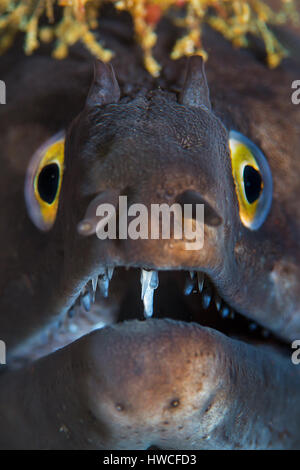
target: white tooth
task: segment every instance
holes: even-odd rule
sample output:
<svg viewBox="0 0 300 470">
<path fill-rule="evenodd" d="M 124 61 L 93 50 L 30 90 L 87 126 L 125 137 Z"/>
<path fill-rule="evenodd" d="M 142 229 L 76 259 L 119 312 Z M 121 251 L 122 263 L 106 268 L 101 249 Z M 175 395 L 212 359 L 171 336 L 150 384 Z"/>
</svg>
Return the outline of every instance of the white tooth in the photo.
<svg viewBox="0 0 300 470">
<path fill-rule="evenodd" d="M 201 293 L 203 289 L 204 281 L 204 273 L 200 272 L 197 272 L 197 279 L 199 292 Z"/>
<path fill-rule="evenodd" d="M 157 289 L 159 283 L 158 272 L 156 271 L 152 271 L 152 276 L 150 282 L 150 287 L 153 289 Z"/>
<path fill-rule="evenodd" d="M 221 309 L 221 316 L 224 318 L 228 317 L 229 313 L 230 313 L 230 309 L 228 308 L 226 304 L 224 304 Z"/>
<path fill-rule="evenodd" d="M 148 285 L 149 271 L 146 271 L 142 269 L 141 272 L 140 283 L 141 281 L 141 299 L 143 300 Z"/>
<path fill-rule="evenodd" d="M 207 282 L 204 288 L 203 287 L 202 298 L 202 305 L 204 309 L 207 309 L 209 306 L 211 302 L 212 298 L 212 289 L 211 284 Z"/>
<path fill-rule="evenodd" d="M 114 272 L 114 267 L 108 267 L 107 270 L 107 276 L 109 280 L 111 280 Z"/>
<path fill-rule="evenodd" d="M 186 281 L 184 289 L 184 295 L 188 296 L 189 295 L 191 294 L 194 288 L 195 283 L 194 283 L 193 279 L 187 278 Z"/>
<path fill-rule="evenodd" d="M 108 297 L 109 283 L 109 279 L 105 274 L 100 276 L 99 275 L 98 284 L 100 291 L 101 295 L 106 298 Z"/>
<path fill-rule="evenodd" d="M 98 276 L 96 276 L 91 279 L 92 287 L 92 302 L 95 303 L 95 296 L 98 283 Z"/>
<path fill-rule="evenodd" d="M 108 267 L 106 268 L 105 268 L 103 273 L 100 274 L 98 280 L 98 284 L 100 291 L 101 295 L 106 298 L 108 297 L 109 287 L 109 283 L 112 278 L 114 270 L 114 267 Z"/>
<path fill-rule="evenodd" d="M 152 317 L 153 313 L 153 298 L 154 290 L 150 289 L 149 288 L 146 292 L 146 293 L 143 300 L 144 306 L 144 314 L 145 318 L 150 317 Z"/>
<path fill-rule="evenodd" d="M 216 294 L 215 295 L 215 304 L 218 311 L 220 311 L 221 305 L 221 301 L 220 297 Z"/>
<path fill-rule="evenodd" d="M 147 271 L 143 269 L 141 271 L 141 284 L 142 288 L 141 293 L 141 299 L 143 300 L 144 297 L 147 289 L 149 285 L 151 277 L 151 271 Z"/>
<path fill-rule="evenodd" d="M 153 299 L 154 291 L 158 286 L 158 271 L 147 271 L 142 268 L 141 275 L 141 285 L 142 289 L 141 292 L 141 298 L 144 304 L 144 317 L 151 317 L 153 314 Z"/>
<path fill-rule="evenodd" d="M 83 306 L 86 311 L 90 311 L 91 305 L 91 298 L 89 293 L 86 293 L 85 295 L 81 297 L 81 302 Z"/>
<path fill-rule="evenodd" d="M 91 279 L 93 292 L 95 293 L 97 288 L 98 278 L 98 276 L 96 276 Z"/>
<path fill-rule="evenodd" d="M 195 275 L 195 271 L 189 271 L 191 279 L 194 279 Z"/>
</svg>

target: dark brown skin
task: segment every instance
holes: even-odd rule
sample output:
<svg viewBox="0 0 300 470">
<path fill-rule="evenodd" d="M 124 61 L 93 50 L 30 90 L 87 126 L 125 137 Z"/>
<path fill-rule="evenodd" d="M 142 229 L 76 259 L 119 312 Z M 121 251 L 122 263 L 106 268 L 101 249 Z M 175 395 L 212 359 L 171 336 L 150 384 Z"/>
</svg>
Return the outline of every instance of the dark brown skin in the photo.
<svg viewBox="0 0 300 470">
<path fill-rule="evenodd" d="M 210 55 L 206 68 L 212 107 L 210 111 L 204 76 L 199 72 L 199 61 L 191 61 L 187 80 L 183 87 L 185 61 L 171 62 L 167 57 L 169 28 L 163 24 L 157 54 L 163 65 L 163 76 L 156 82 L 142 69 L 139 52 L 130 44 L 121 46 L 128 28 L 126 20 L 112 44 L 122 52 L 113 62 L 121 93 L 121 101 L 110 68 L 99 64 L 98 80 L 85 103 L 91 77 L 91 59 L 76 49 L 65 62 L 57 63 L 41 52 L 31 59 L 18 55 L 17 67 L 13 67 L 17 49 L 1 61 L 1 75 L 8 87 L 8 104 L 0 109 L 1 129 L 1 241 L 0 316 L 0 336 L 6 343 L 10 361 L 28 349 L 28 342 L 45 327 L 64 315 L 87 280 L 104 265 L 116 265 L 168 269 L 197 269 L 207 273 L 225 300 L 239 312 L 258 321 L 286 341 L 300 338 L 300 267 L 299 227 L 300 161 L 298 157 L 300 120 L 299 108 L 291 103 L 291 82 L 300 78 L 299 60 L 288 59 L 276 70 L 269 70 L 252 51 L 236 51 L 219 36 L 208 30 L 205 37 Z M 150 320 L 142 323 L 134 321 L 97 331 L 21 370 L 5 372 L 1 378 L 0 443 L 3 448 L 147 448 L 152 445 L 164 448 L 300 448 L 299 371 L 289 358 L 260 347 L 254 347 L 199 326 L 161 320 Z M 120 194 L 127 194 L 131 203 L 172 203 L 187 190 L 195 190 L 222 223 L 205 225 L 205 248 L 198 252 L 187 252 L 180 241 L 158 240 L 99 241 L 96 237 L 81 237 L 76 226 L 84 218 L 89 202 L 102 191 L 109 203 Z M 271 212 L 261 229 L 252 232 L 241 224 L 232 175 L 228 144 L 228 129 L 237 129 L 258 145 L 268 158 L 273 177 L 274 191 Z M 49 233 L 40 233 L 27 217 L 23 194 L 24 176 L 31 155 L 44 140 L 69 124 L 80 111 L 68 130 L 65 161 L 66 166 L 56 223 Z M 201 93 L 196 97 L 190 89 L 194 72 L 202 81 Z M 201 99 L 206 109 L 199 107 Z"/>
</svg>

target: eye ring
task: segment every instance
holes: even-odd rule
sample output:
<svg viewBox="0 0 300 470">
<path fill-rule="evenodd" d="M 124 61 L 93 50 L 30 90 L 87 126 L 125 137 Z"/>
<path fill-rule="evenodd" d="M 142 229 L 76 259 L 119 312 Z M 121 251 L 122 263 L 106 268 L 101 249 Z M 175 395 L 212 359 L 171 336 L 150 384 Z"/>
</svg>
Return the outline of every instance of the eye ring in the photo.
<svg viewBox="0 0 300 470">
<path fill-rule="evenodd" d="M 29 217 L 39 230 L 44 231 L 50 230 L 55 222 L 64 169 L 64 145 L 65 133 L 61 131 L 46 141 L 33 155 L 31 159 L 26 173 L 24 191 L 25 202 Z"/>
<path fill-rule="evenodd" d="M 232 172 L 239 205 L 239 212 L 242 223 L 251 230 L 256 230 L 260 228 L 268 216 L 272 203 L 273 184 L 271 171 L 266 158 L 261 150 L 249 139 L 242 134 L 232 129 L 229 134 L 229 144 L 231 156 Z"/>
</svg>

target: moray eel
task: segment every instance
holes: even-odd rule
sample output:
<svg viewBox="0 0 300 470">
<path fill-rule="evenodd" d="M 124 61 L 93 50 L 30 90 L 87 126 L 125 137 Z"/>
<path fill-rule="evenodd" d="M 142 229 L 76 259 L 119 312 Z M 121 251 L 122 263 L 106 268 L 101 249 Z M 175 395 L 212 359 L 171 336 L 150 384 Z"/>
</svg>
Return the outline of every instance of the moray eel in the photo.
<svg viewBox="0 0 300 470">
<path fill-rule="evenodd" d="M 34 57 L 24 58 L 17 45 L 1 59 L 1 78 L 7 83 L 7 104 L 1 107 L 1 219 L 0 336 L 7 346 L 7 365 L 0 377 L 0 444 L 2 448 L 113 449 L 283 449 L 300 448 L 300 368 L 291 362 L 291 341 L 300 338 L 300 179 L 300 111 L 291 101 L 291 83 L 300 77 L 299 59 L 287 59 L 275 70 L 267 69 L 258 46 L 251 50 L 237 50 L 209 28 L 204 35 L 209 56 L 205 72 L 199 57 L 173 62 L 168 57 L 173 29 L 163 23 L 156 53 L 163 66 L 162 77 L 155 80 L 143 70 L 140 52 L 132 42 L 130 25 L 120 17 L 102 19 L 102 35 L 117 52 L 112 66 L 98 63 L 92 86 L 92 58 L 77 47 L 66 61 L 56 62 L 42 48 Z M 100 240 L 94 235 L 95 208 L 101 201 L 117 208 L 119 195 L 127 195 L 129 203 L 200 203 L 204 205 L 204 246 L 201 250 L 185 251 L 182 240 L 166 239 L 151 240 L 135 239 Z M 147 296 L 146 320 L 141 295 L 140 275 Z M 149 289 L 149 277 L 157 283 Z"/>
</svg>

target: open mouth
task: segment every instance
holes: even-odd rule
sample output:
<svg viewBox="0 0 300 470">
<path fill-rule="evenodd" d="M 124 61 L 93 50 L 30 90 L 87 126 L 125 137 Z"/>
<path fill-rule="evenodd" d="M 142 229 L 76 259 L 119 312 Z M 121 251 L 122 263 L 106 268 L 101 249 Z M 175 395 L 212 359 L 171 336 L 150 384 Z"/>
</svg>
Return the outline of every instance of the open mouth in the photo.
<svg viewBox="0 0 300 470">
<path fill-rule="evenodd" d="M 43 340 L 35 350 L 31 350 L 31 360 L 75 341 L 70 347 L 63 348 L 62 353 L 74 350 L 71 370 L 79 371 L 77 380 L 81 381 L 87 370 L 92 372 L 88 385 L 89 395 L 85 399 L 97 420 L 109 423 L 106 439 L 94 445 L 111 449 L 173 449 L 248 448 L 292 448 L 297 421 L 293 416 L 297 399 L 298 378 L 292 368 L 287 345 L 264 328 L 236 312 L 221 297 L 211 279 L 201 271 L 169 270 L 151 270 L 138 267 L 105 268 L 98 276 L 89 280 L 72 306 L 58 323 L 48 330 Z M 287 419 L 292 430 L 287 430 Z"/>
<path fill-rule="evenodd" d="M 150 318 L 159 319 L 168 319 L 188 323 L 192 322 L 218 331 L 233 339 L 238 339 L 253 345 L 259 345 L 270 346 L 283 353 L 290 353 L 289 346 L 269 330 L 243 315 L 233 309 L 228 302 L 224 301 L 211 279 L 203 271 L 169 270 L 153 270 L 136 267 L 127 267 L 120 266 L 103 268 L 100 274 L 89 280 L 83 288 L 72 305 L 60 319 L 50 326 L 39 336 L 39 341 L 27 352 L 30 360 L 35 359 L 73 342 L 80 337 L 108 325 L 132 320 L 145 321 Z"/>
<path fill-rule="evenodd" d="M 69 344 L 59 351 L 36 362 L 38 369 L 44 369 L 46 362 L 50 381 L 62 381 L 68 391 L 67 397 L 63 396 L 61 406 L 68 408 L 68 402 L 80 390 L 87 415 L 84 419 L 92 437 L 90 442 L 91 448 L 120 449 L 238 449 L 297 448 L 299 378 L 287 353 L 286 345 L 264 329 L 233 310 L 220 296 L 212 282 L 205 273 L 179 270 L 166 270 L 156 271 L 137 268 L 116 267 L 112 269 L 107 268 L 99 275 L 89 280 L 72 306 L 57 324 L 48 329 L 39 345 L 31 350 L 30 358 L 36 358 Z"/>
</svg>

